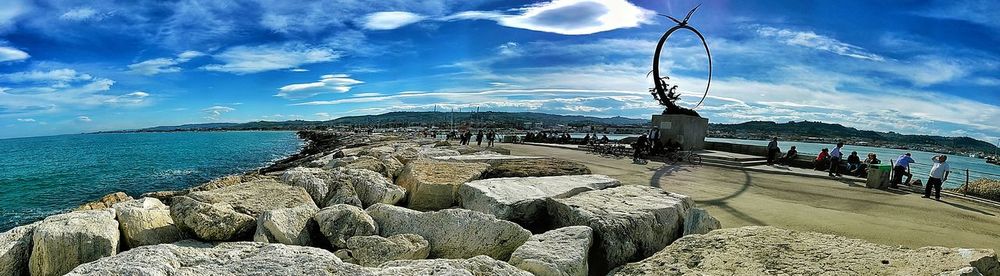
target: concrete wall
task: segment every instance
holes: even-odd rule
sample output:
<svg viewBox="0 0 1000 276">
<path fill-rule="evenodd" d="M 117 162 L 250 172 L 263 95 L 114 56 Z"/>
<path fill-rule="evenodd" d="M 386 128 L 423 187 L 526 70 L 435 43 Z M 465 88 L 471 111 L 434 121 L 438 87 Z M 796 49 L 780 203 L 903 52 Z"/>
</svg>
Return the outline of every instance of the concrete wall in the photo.
<svg viewBox="0 0 1000 276">
<path fill-rule="evenodd" d="M 662 143 L 666 144 L 671 140 L 680 143 L 684 150 L 699 150 L 705 148 L 705 138 L 707 134 L 708 124 L 708 119 L 694 116 L 684 115 L 652 115 L 653 126 L 660 128 L 660 139 Z"/>
<path fill-rule="evenodd" d="M 738 144 L 722 142 L 705 142 L 705 149 L 710 150 L 715 150 L 764 157 L 766 157 L 767 151 L 766 146 L 761 146 Z M 817 155 L 808 154 L 808 153 L 799 152 L 796 159 L 789 163 L 789 166 L 801 168 L 806 168 L 811 169 L 815 167 L 814 161 Z M 785 152 L 781 152 L 782 156 Z"/>
</svg>

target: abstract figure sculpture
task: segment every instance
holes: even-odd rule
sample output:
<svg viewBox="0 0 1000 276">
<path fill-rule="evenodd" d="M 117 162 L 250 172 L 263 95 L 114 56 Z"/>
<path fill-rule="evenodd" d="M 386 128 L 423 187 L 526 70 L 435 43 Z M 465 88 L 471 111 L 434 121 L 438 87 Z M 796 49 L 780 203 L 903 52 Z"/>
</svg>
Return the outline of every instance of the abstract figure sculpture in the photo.
<svg viewBox="0 0 1000 276">
<path fill-rule="evenodd" d="M 666 107 L 663 113 L 664 115 L 673 114 L 681 114 L 686 115 L 699 116 L 697 112 L 693 110 L 699 107 L 704 101 L 707 96 L 712 77 L 712 61 L 711 54 L 704 36 L 697 30 L 687 24 L 690 18 L 700 5 L 698 5 L 690 11 L 683 20 L 679 20 L 673 17 L 666 15 L 662 15 L 679 24 L 669 29 L 660 39 L 654 53 L 652 73 L 654 78 L 654 87 L 649 91 L 658 102 Z M 661 75 L 659 71 L 659 62 L 661 52 L 666 41 L 671 34 L 680 29 L 686 29 L 694 33 L 701 41 L 705 49 L 708 60 L 708 77 L 704 93 L 702 98 L 694 107 L 690 109 L 679 106 L 676 102 L 680 97 L 677 84 L 672 86 L 668 83 L 669 77 Z"/>
</svg>

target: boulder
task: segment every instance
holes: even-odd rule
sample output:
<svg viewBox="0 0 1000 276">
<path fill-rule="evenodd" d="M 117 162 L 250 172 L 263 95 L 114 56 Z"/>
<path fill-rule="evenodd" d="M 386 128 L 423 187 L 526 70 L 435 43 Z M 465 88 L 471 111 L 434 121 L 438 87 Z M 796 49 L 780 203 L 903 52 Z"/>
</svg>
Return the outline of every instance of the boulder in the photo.
<svg viewBox="0 0 1000 276">
<path fill-rule="evenodd" d="M 111 209 L 79 211 L 55 215 L 45 218 L 34 230 L 32 237 L 33 244 L 29 261 L 29 270 L 31 275 L 39 276 L 50 275 L 62 275 L 73 269 L 78 265 L 94 261 L 104 257 L 115 255 L 118 251 L 120 235 L 118 223 L 115 219 L 115 211 Z"/>
<path fill-rule="evenodd" d="M 518 177 L 531 177 L 548 176 L 571 175 L 581 175 L 590 174 L 591 172 L 585 165 L 575 162 L 567 160 L 554 158 L 534 158 L 532 159 L 501 159 L 489 161 L 490 167 L 483 175 L 483 178 Z"/>
<path fill-rule="evenodd" d="M 327 198 L 331 191 L 331 185 L 328 181 L 331 177 L 328 171 L 317 168 L 313 168 L 295 167 L 284 172 L 280 177 L 281 181 L 290 185 L 303 188 L 310 196 L 314 202 L 319 206 L 325 206 Z"/>
<path fill-rule="evenodd" d="M 487 256 L 476 256 L 468 259 L 441 259 L 419 260 L 400 260 L 388 262 L 381 265 L 376 271 L 377 275 L 462 275 L 485 276 L 530 276 L 531 274 L 504 262 L 493 259 Z"/>
<path fill-rule="evenodd" d="M 143 198 L 154 198 L 158 200 L 162 203 L 166 205 L 171 205 L 173 197 L 186 195 L 190 191 L 186 190 L 181 190 L 177 191 L 158 191 L 145 193 L 140 196 Z"/>
<path fill-rule="evenodd" d="M 706 210 L 699 208 L 691 208 L 684 219 L 684 228 L 683 235 L 696 234 L 705 234 L 713 230 L 721 229 L 721 222 L 709 214 Z"/>
<path fill-rule="evenodd" d="M 453 150 L 441 148 L 425 147 L 407 147 L 398 150 L 391 155 L 403 164 L 405 164 L 418 159 L 426 159 L 443 156 L 456 156 L 461 154 L 460 152 Z"/>
<path fill-rule="evenodd" d="M 688 235 L 676 241 L 650 258 L 623 266 L 613 275 L 926 275 L 959 275 L 963 272 L 978 272 L 984 275 L 1000 275 L 1000 264 L 994 251 L 989 249 L 969 249 L 934 247 L 925 247 L 914 249 L 876 244 L 861 240 L 820 233 L 795 231 L 772 227 L 749 226 L 751 227 L 719 229 L 703 235 Z"/>
<path fill-rule="evenodd" d="M 374 267 L 386 262 L 396 260 L 407 260 L 426 259 L 429 254 L 429 245 L 428 241 L 418 235 L 410 234 L 398 234 L 387 238 L 379 236 L 354 236 L 347 240 L 347 248 L 338 253 L 338 257 L 340 257 L 346 261 L 364 266 Z"/>
<path fill-rule="evenodd" d="M 203 240 L 216 241 L 223 241 L 240 239 L 249 235 L 254 229 L 255 217 L 238 212 L 229 203 L 221 203 L 211 204 L 198 201 L 185 196 L 174 197 L 170 210 L 171 216 L 181 230 Z"/>
<path fill-rule="evenodd" d="M 593 242 L 592 228 L 585 226 L 569 226 L 534 235 L 513 253 L 509 262 L 510 264 L 523 270 L 528 271 L 537 276 L 553 276 L 568 275 L 583 276 L 588 274 L 588 253 Z"/>
<path fill-rule="evenodd" d="M 319 248 L 251 242 L 230 242 L 214 245 L 189 240 L 176 243 L 146 246 L 126 251 L 121 254 L 79 266 L 67 275 L 130 275 L 143 276 L 166 275 L 341 275 L 374 275 L 374 273 L 360 266 L 344 263 L 331 252 Z"/>
<path fill-rule="evenodd" d="M 170 209 L 172 217 L 181 229 L 194 235 L 202 240 L 217 241 L 224 241 L 248 238 L 254 233 L 257 217 L 264 212 L 269 210 L 307 205 L 315 206 L 309 195 L 303 188 L 285 185 L 270 179 L 262 179 L 225 187 L 213 190 L 193 192 L 185 196 L 176 197 Z"/>
<path fill-rule="evenodd" d="M 488 152 L 484 154 L 473 154 L 453 156 L 447 156 L 435 157 L 431 159 L 444 161 L 465 162 L 482 163 L 486 163 L 498 161 L 515 160 L 542 159 L 546 157 L 532 156 L 527 156 L 507 155 L 497 154 L 492 152 Z"/>
<path fill-rule="evenodd" d="M 291 208 L 283 208 L 270 210 L 266 211 L 257 218 L 256 231 L 253 241 L 271 243 L 279 243 L 291 245 L 311 246 L 314 245 L 313 238 L 316 234 L 317 228 L 316 222 L 312 220 L 313 216 L 320 210 L 314 205 L 305 204 Z"/>
<path fill-rule="evenodd" d="M 339 204 L 325 207 L 317 213 L 313 218 L 318 225 L 319 230 L 327 239 L 332 246 L 336 248 L 347 248 L 347 240 L 355 236 L 365 236 L 376 235 L 380 232 L 378 225 L 369 214 L 356 206 L 344 204 Z"/>
<path fill-rule="evenodd" d="M 359 157 L 346 157 L 337 159 L 329 163 L 325 168 L 329 170 L 337 168 L 362 169 L 370 170 L 380 174 L 391 180 L 395 179 L 401 171 L 403 166 L 401 162 L 394 158 L 384 158 L 380 159 L 370 156 L 361 156 Z"/>
<path fill-rule="evenodd" d="M 32 224 L 16 227 L 0 234 L 0 275 L 7 276 L 24 276 L 29 275 L 28 266 L 32 245 L 32 234 L 39 223 Z"/>
<path fill-rule="evenodd" d="M 326 153 L 321 156 L 304 164 L 305 167 L 317 168 L 321 168 L 326 166 L 334 160 L 338 158 L 344 157 L 344 153 L 339 150 L 330 153 Z"/>
<path fill-rule="evenodd" d="M 401 187 L 394 184 L 386 177 L 373 171 L 365 169 L 355 169 L 339 167 L 328 171 L 310 168 L 294 168 L 287 171 L 282 175 L 281 179 L 293 186 L 303 187 L 309 194 L 313 200 L 321 206 L 328 206 L 338 204 L 347 204 L 364 207 L 377 203 L 395 204 L 405 198 L 406 191 Z"/>
<path fill-rule="evenodd" d="M 514 221 L 523 225 L 534 224 L 537 219 L 546 216 L 545 199 L 550 197 L 565 198 L 587 191 L 603 189 L 620 185 L 619 181 L 610 177 L 602 175 L 578 175 L 570 176 L 529 177 L 517 178 L 500 178 L 477 180 L 462 184 L 459 189 L 459 198 L 463 208 L 482 212 L 493 215 L 500 219 Z"/>
<path fill-rule="evenodd" d="M 177 226 L 171 216 L 169 207 L 165 205 L 155 198 L 141 198 L 141 199 L 124 202 L 112 205 L 116 212 L 117 218 L 122 235 L 126 245 L 131 248 L 147 245 L 170 243 L 185 239 L 185 235 Z"/>
<path fill-rule="evenodd" d="M 467 163 L 426 160 L 417 160 L 406 165 L 397 180 L 397 184 L 405 189 L 408 194 L 407 206 L 412 209 L 421 210 L 440 210 L 456 205 L 457 193 L 461 184 L 478 179 L 489 166 L 483 163 Z"/>
<path fill-rule="evenodd" d="M 110 194 L 104 196 L 100 199 L 95 201 L 89 202 L 82 205 L 75 209 L 76 211 L 85 210 L 95 210 L 100 209 L 111 208 L 114 204 L 131 200 L 134 199 L 130 196 L 129 196 L 123 192 L 118 192 Z"/>
<path fill-rule="evenodd" d="M 686 196 L 667 192 L 661 189 L 647 186 L 627 185 L 608 189 L 584 192 L 568 198 L 547 198 L 547 210 L 555 227 L 579 225 L 590 226 L 594 231 L 594 246 L 591 252 L 589 261 L 591 270 L 599 274 L 605 273 L 610 269 L 632 261 L 637 261 L 654 254 L 681 236 L 683 232 L 683 220 L 688 211 L 693 205 L 693 201 Z"/>
<path fill-rule="evenodd" d="M 368 213 L 380 227 L 380 235 L 389 236 L 400 234 L 416 234 L 426 239 L 430 245 L 430 258 L 467 258 L 479 255 L 486 255 L 499 260 L 507 260 L 512 252 L 531 237 L 531 233 L 513 222 L 505 221 L 483 213 L 464 209 L 450 209 L 432 212 L 421 212 L 400 207 L 382 204 L 376 204 L 367 209 Z"/>
</svg>

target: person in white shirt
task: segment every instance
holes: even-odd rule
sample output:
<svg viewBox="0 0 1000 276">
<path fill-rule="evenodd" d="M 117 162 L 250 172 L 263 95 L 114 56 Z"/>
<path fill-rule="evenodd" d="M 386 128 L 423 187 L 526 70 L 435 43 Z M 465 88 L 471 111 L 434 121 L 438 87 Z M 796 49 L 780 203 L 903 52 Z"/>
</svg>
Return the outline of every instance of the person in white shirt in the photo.
<svg viewBox="0 0 1000 276">
<path fill-rule="evenodd" d="M 932 188 L 935 188 L 935 195 L 937 200 L 940 200 L 940 192 L 942 188 L 942 183 L 947 180 L 950 173 L 950 167 L 947 162 L 946 164 L 947 156 L 943 155 L 932 157 L 933 164 L 929 174 L 929 178 L 927 182 L 923 198 L 930 198 Z"/>
<path fill-rule="evenodd" d="M 830 153 L 830 159 L 829 176 L 834 177 L 832 176 L 840 177 L 841 175 L 839 172 L 842 158 L 843 156 L 842 152 L 843 142 L 840 142 Z"/>
</svg>

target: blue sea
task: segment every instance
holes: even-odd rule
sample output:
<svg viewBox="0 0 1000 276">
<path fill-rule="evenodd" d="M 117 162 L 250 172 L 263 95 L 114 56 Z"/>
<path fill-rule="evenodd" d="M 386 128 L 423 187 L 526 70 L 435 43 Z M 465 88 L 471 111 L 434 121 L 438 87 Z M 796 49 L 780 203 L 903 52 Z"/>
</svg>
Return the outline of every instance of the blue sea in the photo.
<svg viewBox="0 0 1000 276">
<path fill-rule="evenodd" d="M 49 215 L 66 211 L 110 193 L 122 191 L 134 197 L 146 192 L 187 188 L 221 176 L 250 171 L 297 152 L 304 145 L 293 132 L 196 132 L 85 134 L 7 139 L 0 140 L 0 231 L 39 220 Z"/>
</svg>

